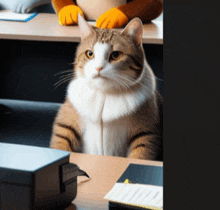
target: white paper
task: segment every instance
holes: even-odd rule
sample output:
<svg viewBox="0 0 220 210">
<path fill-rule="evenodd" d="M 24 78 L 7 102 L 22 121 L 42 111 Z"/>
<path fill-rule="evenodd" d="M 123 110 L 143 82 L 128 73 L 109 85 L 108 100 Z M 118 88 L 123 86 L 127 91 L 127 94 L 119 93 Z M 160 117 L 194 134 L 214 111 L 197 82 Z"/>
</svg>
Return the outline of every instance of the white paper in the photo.
<svg viewBox="0 0 220 210">
<path fill-rule="evenodd" d="M 119 203 L 132 205 L 144 207 L 150 207 L 148 206 L 155 208 L 163 208 L 163 188 L 162 186 L 158 186 L 141 184 L 134 184 L 128 183 L 130 184 L 120 183 L 116 183 L 113 187 L 109 192 L 104 198 L 105 199 L 115 202 L 119 202 Z"/>
<path fill-rule="evenodd" d="M 15 13 L 10 10 L 1 10 L 0 13 L 0 20 L 4 20 L 19 21 L 26 21 L 31 17 L 37 14 L 35 13 L 22 14 L 20 13 Z"/>
</svg>

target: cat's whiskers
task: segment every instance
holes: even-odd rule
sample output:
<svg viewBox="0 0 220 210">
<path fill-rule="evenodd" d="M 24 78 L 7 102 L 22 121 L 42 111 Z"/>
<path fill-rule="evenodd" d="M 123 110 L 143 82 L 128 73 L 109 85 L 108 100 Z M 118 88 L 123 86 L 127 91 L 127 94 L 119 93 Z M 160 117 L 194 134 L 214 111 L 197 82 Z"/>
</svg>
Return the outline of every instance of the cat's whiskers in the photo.
<svg viewBox="0 0 220 210">
<path fill-rule="evenodd" d="M 162 79 L 161 79 L 155 76 L 156 79 L 162 81 L 164 80 Z"/>
<path fill-rule="evenodd" d="M 143 84 L 144 90 L 150 95 L 151 95 L 157 92 L 157 90 L 155 89 L 150 88 L 147 84 Z"/>
<path fill-rule="evenodd" d="M 126 76 L 118 75 L 116 75 L 124 80 L 127 80 L 125 81 L 132 85 L 136 84 L 136 80 L 132 78 L 127 78 Z"/>
<path fill-rule="evenodd" d="M 146 77 L 152 79 L 150 78 L 154 78 L 158 80 L 163 81 L 163 79 L 161 79 L 155 76 L 151 77 L 150 76 L 146 76 Z"/>
<path fill-rule="evenodd" d="M 129 86 L 129 90 L 133 92 L 132 87 L 131 89 L 132 85 L 138 85 L 138 84 L 142 86 L 147 93 L 147 94 L 151 95 L 155 92 L 154 91 L 158 93 L 158 94 L 160 93 L 156 90 L 152 90 L 148 85 L 144 83 L 131 78 L 123 77 L 120 75 L 117 76 L 123 79 L 121 80 L 126 80 L 127 83 L 130 83 L 131 86 Z M 153 78 L 152 76 L 151 78 Z"/>
<path fill-rule="evenodd" d="M 136 80 L 132 79 L 133 78 L 129 78 L 119 75 L 116 76 L 119 78 L 120 78 L 120 82 L 121 82 L 125 85 L 127 90 L 129 90 L 133 92 L 132 87 L 132 86 L 137 84 Z"/>
<path fill-rule="evenodd" d="M 160 96 L 161 95 L 157 89 L 155 89 L 157 88 L 153 89 L 148 86 L 149 85 L 144 83 L 143 86 L 148 92 L 148 93 L 153 94 L 155 93 L 159 95 Z M 155 78 L 160 79 L 158 78 L 155 76 L 156 77 L 151 77 L 147 76 L 147 78 L 153 78 L 157 79 Z M 162 79 L 162 81 L 163 81 L 163 80 Z"/>
<path fill-rule="evenodd" d="M 117 91 L 118 90 L 120 91 L 124 90 L 122 88 L 122 84 L 121 86 L 120 80 L 119 82 L 116 78 L 112 79 L 111 77 L 105 77 L 108 79 L 112 80 L 113 84 Z"/>
<path fill-rule="evenodd" d="M 155 92 L 159 97 L 161 95 L 158 90 L 155 90 Z"/>
<path fill-rule="evenodd" d="M 122 91 L 123 90 L 121 86 L 122 86 L 120 81 L 117 80 L 115 76 L 114 80 L 111 76 L 105 75 L 105 79 L 106 78 L 112 81 L 112 83 L 116 89 Z"/>
<path fill-rule="evenodd" d="M 121 85 L 122 86 L 127 90 L 131 90 L 132 92 L 132 90 L 129 86 L 125 81 L 122 80 L 125 78 L 118 76 L 120 77 L 116 77 L 114 80 L 118 83 L 119 88 L 120 86 L 121 88 L 122 91 L 122 89 Z"/>
<path fill-rule="evenodd" d="M 53 89 L 56 89 L 62 84 L 69 81 L 70 80 L 72 79 L 70 78 L 62 81 L 58 81 L 60 82 L 53 85 L 56 87 Z"/>
<path fill-rule="evenodd" d="M 114 84 L 114 88 L 115 86 L 116 90 L 122 91 L 123 89 L 122 90 L 122 85 L 118 83 L 121 83 L 119 82 L 115 83 Z"/>
<path fill-rule="evenodd" d="M 73 70 L 74 69 L 67 69 L 69 70 L 62 71 L 55 74 L 54 76 L 57 76 L 61 74 L 66 74 L 64 75 L 60 76 L 59 78 L 60 80 L 54 84 L 55 88 L 55 89 L 61 85 L 62 84 L 69 81 L 70 80 L 74 77 L 75 73 Z M 69 73 L 67 74 L 65 73 Z"/>
<path fill-rule="evenodd" d="M 55 88 L 55 89 L 62 84 L 71 80 L 73 76 L 72 74 L 70 75 L 65 75 L 67 76 L 63 78 L 56 83 L 54 84 Z"/>
<path fill-rule="evenodd" d="M 62 84 L 70 80 L 72 78 L 64 78 L 66 79 L 61 80 L 54 84 L 56 90 L 57 86 L 58 87 Z"/>
<path fill-rule="evenodd" d="M 71 62 L 73 63 L 68 63 L 71 65 L 77 64 L 77 62 Z"/>
<path fill-rule="evenodd" d="M 53 75 L 55 76 L 66 73 L 71 72 L 73 72 L 73 70 L 71 69 L 63 71 L 62 71 L 55 74 Z"/>
<path fill-rule="evenodd" d="M 122 92 L 124 87 L 127 91 L 128 87 L 124 82 L 119 79 L 114 80 L 116 81 L 120 90 L 121 90 Z"/>
<path fill-rule="evenodd" d="M 64 75 L 59 77 L 60 79 L 68 76 L 74 76 L 74 73 L 72 72 L 66 75 Z"/>
</svg>

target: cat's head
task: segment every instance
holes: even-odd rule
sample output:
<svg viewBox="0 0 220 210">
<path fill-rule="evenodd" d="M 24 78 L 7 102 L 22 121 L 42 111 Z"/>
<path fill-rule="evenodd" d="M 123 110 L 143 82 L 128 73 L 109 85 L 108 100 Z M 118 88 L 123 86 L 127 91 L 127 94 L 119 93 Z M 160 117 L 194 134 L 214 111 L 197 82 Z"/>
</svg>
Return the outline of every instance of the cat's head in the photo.
<svg viewBox="0 0 220 210">
<path fill-rule="evenodd" d="M 77 78 L 83 78 L 92 87 L 105 92 L 110 91 L 121 91 L 130 89 L 131 87 L 135 85 L 142 74 L 144 63 L 144 53 L 142 45 L 142 40 L 143 26 L 141 21 L 139 18 L 135 18 L 129 22 L 125 28 L 121 31 L 117 29 L 106 29 L 91 27 L 79 14 L 78 21 L 81 37 L 81 42 L 78 47 L 77 50 L 75 62 L 75 69 Z"/>
</svg>

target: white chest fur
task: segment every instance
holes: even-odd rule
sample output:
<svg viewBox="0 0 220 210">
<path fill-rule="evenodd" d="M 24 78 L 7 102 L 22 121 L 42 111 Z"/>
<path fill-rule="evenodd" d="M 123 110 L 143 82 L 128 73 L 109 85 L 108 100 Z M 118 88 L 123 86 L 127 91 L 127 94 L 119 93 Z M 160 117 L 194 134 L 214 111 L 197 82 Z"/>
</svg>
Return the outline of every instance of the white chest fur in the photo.
<svg viewBox="0 0 220 210">
<path fill-rule="evenodd" d="M 84 144 L 83 148 L 83 152 L 89 154 L 107 155 L 116 156 L 125 156 L 126 149 L 125 144 L 126 137 L 127 133 L 127 130 L 126 121 L 116 121 L 108 123 L 103 123 L 102 121 L 98 122 L 91 122 L 93 121 L 83 119 L 82 124 L 82 125 L 84 129 L 83 136 Z"/>
<path fill-rule="evenodd" d="M 94 122 L 99 122 L 102 118 L 103 122 L 110 122 L 119 119 L 120 117 L 128 115 L 135 111 L 153 92 L 149 93 L 148 94 L 149 90 L 144 86 L 138 90 L 132 92 L 121 94 L 104 94 L 103 92 L 95 90 L 88 86 L 85 80 L 81 78 L 74 80 L 69 84 L 67 93 L 67 97 L 78 112 L 81 116 L 85 118 Z"/>
<path fill-rule="evenodd" d="M 93 89 L 89 88 L 85 83 L 83 79 L 78 79 L 71 82 L 68 88 L 68 98 L 75 108 L 80 115 L 81 125 L 83 129 L 83 139 L 84 141 L 83 152 L 89 154 L 96 154 L 124 156 L 123 152 L 123 145 L 126 138 L 126 125 L 123 125 L 123 121 L 119 124 L 116 119 L 120 117 L 125 112 L 124 108 L 127 106 L 125 104 L 121 104 L 123 100 L 118 101 L 118 104 L 116 98 L 112 97 L 108 97 L 102 93 Z"/>
<path fill-rule="evenodd" d="M 95 90 L 88 86 L 85 79 L 79 78 L 70 82 L 68 89 L 67 96 L 70 101 L 79 114 L 81 122 L 81 126 L 83 129 L 84 152 L 91 154 L 101 154 L 106 155 L 125 156 L 125 152 L 124 145 L 126 140 L 127 130 L 127 122 L 123 117 L 131 114 L 151 95 L 146 88 L 146 84 L 141 88 L 135 92 L 123 94 L 114 94 L 116 95 L 105 94 L 100 91 Z M 152 84 L 151 92 L 152 94 L 155 87 L 154 82 Z M 148 87 L 149 89 L 149 82 Z"/>
</svg>

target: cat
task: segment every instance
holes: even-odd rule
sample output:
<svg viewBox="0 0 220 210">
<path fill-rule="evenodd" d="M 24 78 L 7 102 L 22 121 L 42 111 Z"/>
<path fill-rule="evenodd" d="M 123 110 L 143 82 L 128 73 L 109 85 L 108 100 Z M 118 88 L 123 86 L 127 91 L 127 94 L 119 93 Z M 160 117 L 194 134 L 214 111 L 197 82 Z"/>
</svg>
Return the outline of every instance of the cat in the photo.
<svg viewBox="0 0 220 210">
<path fill-rule="evenodd" d="M 64 150 L 74 152 L 79 152 L 91 154 L 117 156 L 134 158 L 152 160 L 156 160 L 161 142 L 161 132 L 159 112 L 159 106 L 162 102 L 162 98 L 157 91 L 156 80 L 155 76 L 146 59 L 142 44 L 143 24 L 139 18 L 132 19 L 122 31 L 115 29 L 106 29 L 98 28 L 89 25 L 81 15 L 78 15 L 78 21 L 81 38 L 81 42 L 77 48 L 74 66 L 74 75 L 68 86 L 65 100 L 58 112 L 53 125 L 52 135 L 50 143 L 51 148 Z"/>
</svg>

